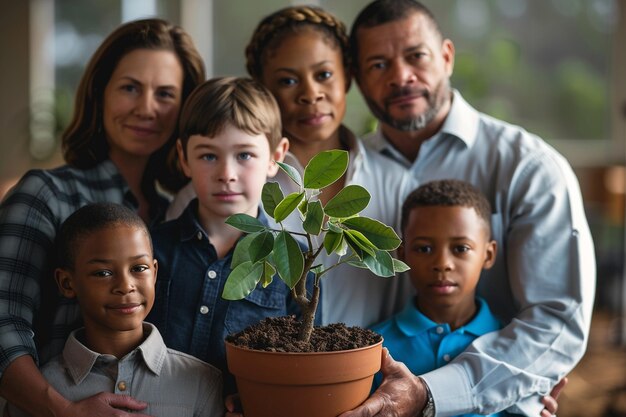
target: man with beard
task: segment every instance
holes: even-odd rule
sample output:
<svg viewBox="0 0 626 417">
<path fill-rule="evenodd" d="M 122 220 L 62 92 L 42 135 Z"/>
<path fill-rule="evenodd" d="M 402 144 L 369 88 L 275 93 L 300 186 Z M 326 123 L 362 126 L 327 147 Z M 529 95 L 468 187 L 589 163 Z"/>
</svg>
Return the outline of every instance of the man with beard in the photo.
<svg viewBox="0 0 626 417">
<path fill-rule="evenodd" d="M 421 182 L 448 178 L 466 180 L 482 191 L 492 205 L 492 236 L 498 243 L 497 261 L 492 269 L 483 273 L 477 290 L 507 327 L 480 337 L 451 363 L 416 378 L 403 366 L 387 356 L 383 358 L 383 383 L 364 405 L 341 417 L 368 416 L 447 416 L 469 413 L 488 414 L 503 410 L 528 416 L 549 415 L 551 410 L 542 409 L 541 398 L 576 365 L 586 349 L 595 289 L 595 266 L 594 251 L 577 180 L 566 160 L 538 137 L 520 128 L 492 118 L 473 109 L 449 83 L 454 61 L 454 44 L 443 36 L 430 10 L 413 0 L 378 0 L 369 4 L 356 18 L 351 35 L 354 71 L 358 85 L 371 110 L 381 123 L 378 131 L 364 140 L 375 149 L 404 165 Z M 440 346 L 442 364 L 446 362 L 446 346 Z M 428 330 L 440 333 L 446 329 L 439 327 Z M 404 250 L 412 250 L 409 242 Z"/>
</svg>

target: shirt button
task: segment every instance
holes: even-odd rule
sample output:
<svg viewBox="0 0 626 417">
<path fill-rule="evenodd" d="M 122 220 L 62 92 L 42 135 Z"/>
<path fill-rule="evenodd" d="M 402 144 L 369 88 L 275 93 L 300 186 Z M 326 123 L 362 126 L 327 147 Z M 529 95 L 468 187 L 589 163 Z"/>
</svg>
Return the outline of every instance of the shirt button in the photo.
<svg viewBox="0 0 626 417">
<path fill-rule="evenodd" d="M 118 384 L 118 389 L 121 391 L 126 391 L 127 387 L 126 382 L 124 381 L 120 381 Z"/>
<path fill-rule="evenodd" d="M 208 307 L 203 305 L 203 306 L 200 307 L 200 313 L 203 314 L 203 315 L 208 313 L 209 312 L 209 308 Z"/>
<path fill-rule="evenodd" d="M 197 240 L 202 240 L 202 232 L 198 231 L 197 234 Z"/>
<path fill-rule="evenodd" d="M 451 359 L 449 354 L 444 354 L 443 357 L 444 361 L 448 362 Z"/>
<path fill-rule="evenodd" d="M 438 334 L 442 334 L 444 331 L 445 330 L 441 327 L 437 327 L 436 329 L 436 333 Z"/>
<path fill-rule="evenodd" d="M 214 270 L 209 270 L 207 275 L 208 275 L 209 278 L 212 279 L 216 278 L 217 274 Z"/>
</svg>

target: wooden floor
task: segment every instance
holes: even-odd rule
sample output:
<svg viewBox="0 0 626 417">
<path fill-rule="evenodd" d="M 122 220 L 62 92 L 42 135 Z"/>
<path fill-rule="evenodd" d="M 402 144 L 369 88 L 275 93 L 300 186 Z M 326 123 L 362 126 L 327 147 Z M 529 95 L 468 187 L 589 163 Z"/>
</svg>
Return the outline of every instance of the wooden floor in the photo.
<svg viewBox="0 0 626 417">
<path fill-rule="evenodd" d="M 569 376 L 569 383 L 559 399 L 558 417 L 626 417 L 626 347 L 618 347 L 616 341 L 619 321 L 609 313 L 595 312 L 593 317 L 588 348 L 585 356 Z"/>
</svg>

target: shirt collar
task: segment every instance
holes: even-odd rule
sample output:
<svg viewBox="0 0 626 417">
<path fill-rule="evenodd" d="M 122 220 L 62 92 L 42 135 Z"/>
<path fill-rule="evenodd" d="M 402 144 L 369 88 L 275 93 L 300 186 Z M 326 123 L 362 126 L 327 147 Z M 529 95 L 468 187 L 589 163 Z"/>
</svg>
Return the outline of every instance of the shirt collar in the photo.
<svg viewBox="0 0 626 417">
<path fill-rule="evenodd" d="M 434 327 L 442 326 L 427 317 L 416 308 L 412 299 L 395 318 L 397 326 L 406 336 L 413 337 Z M 477 313 L 471 321 L 465 325 L 454 331 L 463 333 L 466 332 L 478 336 L 497 330 L 501 328 L 501 324 L 493 315 L 484 299 L 476 296 L 477 306 L 478 306 Z"/>
<path fill-rule="evenodd" d="M 180 224 L 180 241 L 188 241 L 194 239 L 200 240 L 203 237 L 210 241 L 205 231 L 201 225 L 198 218 L 198 199 L 194 198 L 190 202 L 179 218 Z M 261 206 L 259 206 L 257 218 L 263 225 L 268 225 L 268 221 Z"/>
<path fill-rule="evenodd" d="M 467 103 L 457 90 L 453 90 L 453 96 L 450 110 L 440 131 L 443 133 L 456 137 L 463 141 L 470 148 L 475 141 L 478 133 L 479 121 L 479 113 Z"/>
<path fill-rule="evenodd" d="M 102 356 L 111 356 L 100 354 L 89 349 L 79 341 L 78 335 L 84 333 L 84 328 L 80 328 L 72 332 L 67 340 L 62 354 L 69 374 L 76 385 L 80 384 L 87 376 L 91 371 L 98 358 Z M 148 368 L 157 375 L 160 373 L 167 354 L 167 349 L 160 334 L 152 324 L 144 322 L 143 324 L 144 334 L 148 336 L 144 340 L 137 348 L 130 352 L 119 361 L 122 361 L 133 356 L 137 352 L 141 352 L 141 357 Z"/>
<path fill-rule="evenodd" d="M 453 89 L 452 103 L 448 114 L 445 119 L 441 129 L 432 137 L 428 139 L 429 141 L 443 134 L 458 138 L 469 148 L 474 144 L 478 133 L 480 116 L 478 112 L 468 104 L 458 91 Z M 412 165 L 383 135 L 380 122 L 375 133 L 366 139 L 368 146 L 377 151 L 387 155 L 408 167 Z"/>
<path fill-rule="evenodd" d="M 179 218 L 180 220 L 180 241 L 188 241 L 192 239 L 199 239 L 203 237 L 207 237 L 206 233 L 200 224 L 197 217 L 198 209 L 198 199 L 194 198 L 189 203 Z"/>
</svg>

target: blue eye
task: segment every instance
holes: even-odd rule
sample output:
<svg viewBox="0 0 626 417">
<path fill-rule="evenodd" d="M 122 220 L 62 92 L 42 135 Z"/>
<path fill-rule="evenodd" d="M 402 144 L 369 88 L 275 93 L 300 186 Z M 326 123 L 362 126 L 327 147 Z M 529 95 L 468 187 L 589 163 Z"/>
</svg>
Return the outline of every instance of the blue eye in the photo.
<svg viewBox="0 0 626 417">
<path fill-rule="evenodd" d="M 238 159 L 243 160 L 249 160 L 252 158 L 252 154 L 248 152 L 242 152 L 238 154 Z"/>
<path fill-rule="evenodd" d="M 205 155 L 201 155 L 200 159 L 208 161 L 215 161 L 217 158 L 218 157 L 214 154 L 203 154 Z"/>
</svg>

